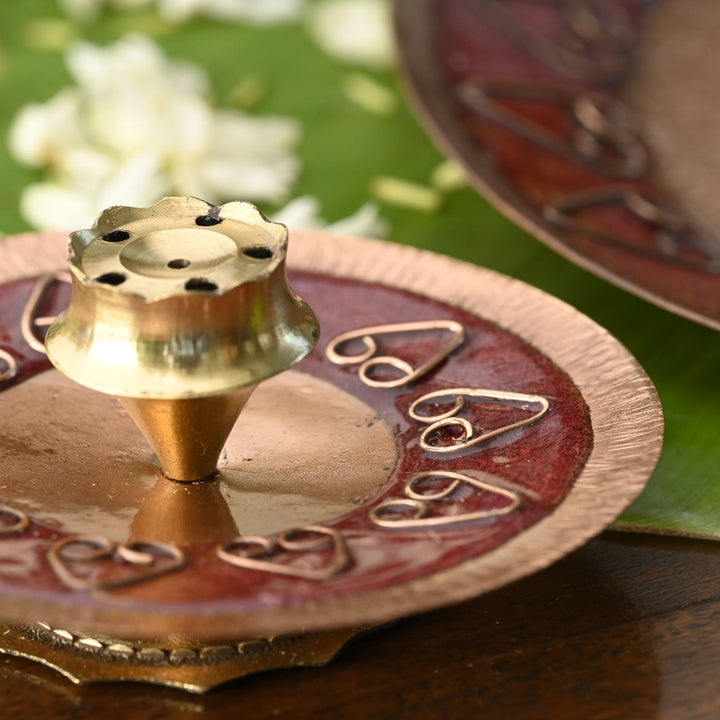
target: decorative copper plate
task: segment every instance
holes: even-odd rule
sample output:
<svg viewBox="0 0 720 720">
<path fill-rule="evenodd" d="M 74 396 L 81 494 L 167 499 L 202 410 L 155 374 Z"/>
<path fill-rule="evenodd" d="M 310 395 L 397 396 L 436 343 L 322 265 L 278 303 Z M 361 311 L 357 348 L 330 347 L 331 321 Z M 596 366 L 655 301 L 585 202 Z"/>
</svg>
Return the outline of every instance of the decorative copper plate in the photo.
<svg viewBox="0 0 720 720">
<path fill-rule="evenodd" d="M 69 384 L 48 366 L 41 344 L 43 329 L 68 300 L 63 268 L 65 237 L 58 235 L 27 235 L 3 241 L 0 296 L 0 615 L 10 621 L 33 622 L 120 637 L 246 638 L 372 624 L 480 594 L 547 565 L 604 528 L 641 490 L 660 456 L 662 413 L 653 386 L 631 356 L 601 328 L 563 303 L 521 283 L 444 257 L 378 242 L 299 233 L 290 238 L 290 284 L 316 311 L 323 329 L 319 347 L 263 397 L 261 385 L 230 438 L 217 481 L 185 487 L 164 479 L 143 439 L 115 400 Z M 303 406 L 317 414 L 292 424 Z M 256 421 L 263 437 L 250 438 Z M 363 439 L 353 447 L 344 438 Z"/>
<path fill-rule="evenodd" d="M 713 61 L 719 28 L 716 9 L 707 3 L 637 0 L 397 0 L 397 30 L 405 72 L 424 121 L 441 146 L 463 164 L 475 186 L 513 220 L 577 264 L 665 308 L 715 328 L 720 328 L 720 236 L 717 207 L 716 112 L 713 100 L 718 79 Z"/>
</svg>

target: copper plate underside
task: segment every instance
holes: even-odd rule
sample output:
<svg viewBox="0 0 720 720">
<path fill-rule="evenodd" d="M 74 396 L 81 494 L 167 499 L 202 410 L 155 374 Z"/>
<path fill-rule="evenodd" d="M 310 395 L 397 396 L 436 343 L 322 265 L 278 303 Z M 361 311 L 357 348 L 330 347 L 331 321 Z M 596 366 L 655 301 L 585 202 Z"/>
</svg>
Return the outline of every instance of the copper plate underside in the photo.
<svg viewBox="0 0 720 720">
<path fill-rule="evenodd" d="M 259 517 L 240 513 L 243 486 L 261 491 L 269 465 L 255 478 L 222 480 L 238 464 L 283 444 L 282 432 L 246 453 L 230 449 L 217 486 L 202 488 L 194 498 L 206 522 L 182 522 L 178 534 L 152 535 L 167 524 L 158 508 L 178 506 L 189 517 L 191 508 L 167 489 L 144 445 L 129 438 L 111 453 L 114 461 L 102 477 L 87 477 L 87 523 L 104 516 L 104 524 L 74 526 L 76 516 L 52 517 L 52 500 L 43 500 L 42 485 L 22 463 L 1 484 L 0 507 L 0 611 L 7 619 L 122 637 L 250 638 L 367 625 L 474 596 L 546 566 L 604 528 L 639 494 L 658 460 L 662 438 L 662 415 L 654 388 L 632 357 L 601 328 L 563 303 L 521 283 L 473 266 L 406 247 L 299 232 L 290 239 L 290 285 L 314 307 L 323 328 L 320 344 L 277 389 L 285 397 L 304 392 L 316 398 L 328 387 L 330 422 L 309 428 L 330 437 L 300 442 L 318 454 L 316 465 L 331 478 L 313 480 L 314 499 L 295 508 L 290 498 L 304 487 L 303 471 L 291 467 L 292 452 L 280 452 L 270 488 L 280 499 L 276 518 L 269 502 Z M 0 349 L 17 364 L 17 374 L 0 389 L 0 406 L 22 398 L 15 411 L 49 393 L 45 406 L 54 428 L 35 429 L 32 458 L 59 450 L 40 441 L 53 435 L 57 446 L 74 428 L 51 395 L 72 392 L 49 372 L 46 360 L 21 331 L 23 310 L 41 274 L 60 269 L 66 240 L 60 235 L 29 235 L 5 240 L 0 247 Z M 376 335 L 379 349 L 418 368 L 429 355 L 441 358 L 426 374 L 407 384 L 384 388 L 364 381 L 357 365 L 332 362 L 327 345 L 343 333 L 390 323 L 396 330 Z M 424 418 L 453 404 L 452 393 L 466 393 L 466 423 L 485 440 L 460 452 L 450 439 L 438 450 Z M 0 445 L 4 466 L 27 451 L 17 434 L 32 425 L 32 413 L 21 423 L 0 414 Z M 56 313 L 67 299 L 62 281 L 54 282 L 32 322 L 31 333 L 42 333 L 42 313 Z M 338 419 L 343 409 L 350 420 L 349 437 L 371 424 L 357 455 L 343 455 L 334 433 L 344 432 Z M 94 481 L 110 496 L 124 462 L 140 484 L 105 502 Z M 237 532 L 255 534 L 250 556 L 226 543 Z M 429 323 L 430 337 L 397 331 L 397 323 Z M 86 440 L 72 453 L 93 455 L 92 429 L 83 428 Z M 52 462 L 37 463 L 52 497 Z M 131 433 L 117 408 L 116 432 Z M 104 536 L 89 543 L 82 535 L 91 530 Z M 263 402 L 271 416 L 273 386 Z M 338 482 L 344 460 L 354 466 Z M 71 500 L 82 503 L 82 481 Z M 452 392 L 442 405 L 432 394 Z M 462 345 L 451 333 L 464 328 Z M 194 534 L 205 526 L 216 535 Z"/>
<path fill-rule="evenodd" d="M 512 219 L 554 249 L 586 269 L 658 305 L 713 328 L 720 328 L 720 230 L 717 201 L 719 169 L 715 138 L 719 127 L 717 41 L 720 25 L 716 4 L 693 0 L 583 0 L 576 2 L 509 0 L 397 0 L 397 31 L 404 71 L 422 118 L 440 146 L 463 164 L 476 188 Z"/>
</svg>

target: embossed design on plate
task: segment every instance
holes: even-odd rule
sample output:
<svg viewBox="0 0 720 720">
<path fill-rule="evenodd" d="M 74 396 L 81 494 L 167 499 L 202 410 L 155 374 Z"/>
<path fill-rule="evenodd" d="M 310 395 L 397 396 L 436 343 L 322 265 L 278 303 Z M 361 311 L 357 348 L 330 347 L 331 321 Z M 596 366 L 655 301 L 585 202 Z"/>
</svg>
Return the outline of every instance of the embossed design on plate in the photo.
<svg viewBox="0 0 720 720">
<path fill-rule="evenodd" d="M 538 395 L 478 388 L 459 387 L 435 391 L 424 395 L 414 401 L 407 411 L 412 419 L 429 425 L 421 433 L 419 441 L 422 448 L 429 453 L 456 453 L 477 446 L 487 441 L 536 422 L 548 412 L 550 405 L 548 398 Z M 532 405 L 539 407 L 533 414 L 517 421 L 489 429 L 482 429 L 478 432 L 471 421 L 459 415 L 467 407 L 467 398 L 471 398 L 477 404 L 520 405 L 521 409 L 529 410 Z M 433 402 L 454 402 L 449 410 L 430 415 L 420 413 L 418 409 L 423 405 Z M 440 439 L 440 432 L 451 428 L 459 428 L 462 435 L 451 444 L 441 444 Z"/>
<path fill-rule="evenodd" d="M 5 505 L 0 505 L 0 537 L 22 533 L 30 526 L 30 519 L 25 513 Z"/>
<path fill-rule="evenodd" d="M 327 580 L 343 572 L 351 562 L 345 539 L 340 531 L 315 524 L 283 531 L 274 539 L 261 536 L 240 536 L 226 544 L 217 548 L 217 555 L 223 561 L 236 567 L 308 580 L 318 581 Z M 310 554 L 316 555 L 330 550 L 331 559 L 316 567 L 304 566 L 279 561 L 273 558 L 284 553 L 306 557 Z"/>
<path fill-rule="evenodd" d="M 465 336 L 464 327 L 458 322 L 451 320 L 432 320 L 369 326 L 340 334 L 331 340 L 325 350 L 326 356 L 332 363 L 339 365 L 353 365 L 360 364 L 358 375 L 362 382 L 370 387 L 381 388 L 393 388 L 408 385 L 422 378 L 444 360 L 463 343 Z M 428 333 L 449 332 L 451 337 L 428 359 L 416 367 L 401 358 L 388 355 L 377 355 L 379 349 L 376 338 L 380 336 L 408 333 Z M 372 373 L 382 367 L 393 369 L 403 374 L 399 377 L 387 380 L 379 380 L 373 377 Z M 355 340 L 359 340 L 365 345 L 365 350 L 359 354 L 347 355 L 340 352 L 343 346 Z"/>
<path fill-rule="evenodd" d="M 475 0 L 476 7 L 488 14 L 492 21 L 503 33 L 532 54 L 546 65 L 571 77 L 594 80 L 605 80 L 617 77 L 625 70 L 635 37 L 629 17 L 620 6 L 598 0 L 566 0 L 558 10 L 562 24 L 557 38 L 549 38 L 529 23 L 524 23 L 511 11 L 512 3 L 507 0 Z"/>
<path fill-rule="evenodd" d="M 148 581 L 181 569 L 187 564 L 186 555 L 177 547 L 168 543 L 132 541 L 117 543 L 106 537 L 97 535 L 73 535 L 56 542 L 48 551 L 48 560 L 51 567 L 63 583 L 73 589 L 90 591 L 107 590 Z M 124 566 L 131 568 L 133 572 L 105 578 L 100 573 L 109 566 L 113 567 Z M 89 571 L 85 576 L 78 572 L 82 567 Z"/>
<path fill-rule="evenodd" d="M 543 217 L 557 227 L 573 232 L 583 233 L 609 244 L 632 250 L 637 253 L 674 261 L 685 266 L 710 272 L 720 272 L 720 258 L 714 245 L 706 240 L 694 230 L 683 216 L 666 208 L 631 188 L 620 186 L 614 187 L 610 186 L 579 192 L 564 196 L 542 208 Z M 600 210 L 606 208 L 619 208 L 629 213 L 653 232 L 653 247 L 645 250 L 608 228 L 579 219 L 575 216 L 585 211 Z M 702 255 L 702 259 L 692 259 L 681 254 L 689 248 Z"/>
<path fill-rule="evenodd" d="M 38 311 L 50 288 L 55 283 L 70 284 L 71 280 L 69 273 L 62 271 L 56 273 L 43 275 L 39 277 L 33 289 L 23 310 L 20 326 L 23 337 L 29 346 L 37 352 L 46 355 L 44 342 L 37 337 L 36 330 L 40 328 L 46 329 L 56 320 L 55 316 L 39 316 Z"/>
<path fill-rule="evenodd" d="M 18 364 L 16 358 L 8 352 L 0 348 L 0 383 L 11 380 L 18 373 Z"/>
<path fill-rule="evenodd" d="M 434 470 L 417 473 L 409 479 L 403 488 L 404 497 L 389 498 L 369 510 L 369 518 L 375 525 L 385 528 L 431 528 L 444 527 L 475 520 L 485 520 L 506 515 L 515 510 L 522 503 L 520 494 L 499 484 L 499 479 L 492 474 L 480 471 L 464 470 L 460 472 L 444 470 Z M 434 503 L 441 501 L 456 508 L 463 500 L 456 498 L 459 489 L 469 486 L 481 494 L 491 494 L 505 498 L 509 501 L 502 506 L 469 512 L 459 512 L 455 514 L 436 514 Z M 438 490 L 423 490 L 423 482 L 434 479 L 450 480 L 447 484 Z"/>
<path fill-rule="evenodd" d="M 562 87 L 544 83 L 519 81 L 495 82 L 474 78 L 459 85 L 457 92 L 464 103 L 482 117 L 545 149 L 573 162 L 580 162 L 596 171 L 613 177 L 636 178 L 644 174 L 648 165 L 648 151 L 641 139 L 639 129 L 627 106 L 615 98 L 599 93 L 577 93 Z M 501 101 L 525 101 L 558 108 L 568 113 L 574 126 L 570 137 L 562 136 L 504 106 Z"/>
</svg>

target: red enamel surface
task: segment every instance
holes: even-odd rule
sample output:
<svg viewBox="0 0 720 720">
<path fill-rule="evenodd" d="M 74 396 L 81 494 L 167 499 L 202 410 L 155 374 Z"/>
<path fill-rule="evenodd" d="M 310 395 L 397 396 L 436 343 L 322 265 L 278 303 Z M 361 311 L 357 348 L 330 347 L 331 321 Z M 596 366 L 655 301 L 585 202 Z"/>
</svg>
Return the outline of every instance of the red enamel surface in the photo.
<svg viewBox="0 0 720 720">
<path fill-rule="evenodd" d="M 457 87 L 468 79 L 547 85 L 575 94 L 598 93 L 622 99 L 626 73 L 614 80 L 579 80 L 536 57 L 520 39 L 502 30 L 489 9 L 496 3 L 476 0 L 440 0 L 427 6 L 436 39 L 432 60 L 410 60 L 410 75 L 421 85 L 430 65 L 440 67 L 444 82 L 423 100 L 430 115 L 435 116 L 440 105 L 452 108 L 458 123 L 457 132 L 441 131 L 451 146 L 466 148 L 460 152 L 478 181 L 489 186 L 570 251 L 590 260 L 597 270 L 635 288 L 717 324 L 720 320 L 720 276 L 710 263 L 719 261 L 708 241 L 703 251 L 689 244 L 680 248 L 678 257 L 661 257 L 653 248 L 652 228 L 618 206 L 589 208 L 573 216 L 585 225 L 621 237 L 620 245 L 576 230 L 561 230 L 542 219 L 542 207 L 574 193 L 613 186 L 636 191 L 676 213 L 675 203 L 653 176 L 652 159 L 645 174 L 632 180 L 609 176 L 580 162 L 561 157 L 470 110 L 458 97 Z M 505 2 L 505 6 L 521 28 L 529 29 L 548 40 L 560 37 L 565 3 Z M 567 141 L 571 140 L 571 126 L 567 109 L 548 103 L 501 99 L 497 104 Z M 654 3 L 613 0 L 605 5 L 621 9 L 636 34 Z M 640 44 L 636 37 L 633 48 Z"/>
<path fill-rule="evenodd" d="M 215 546 L 201 545 L 184 548 L 190 562 L 183 570 L 142 583 L 103 593 L 83 594 L 84 604 L 100 605 L 132 600 L 151 608 L 169 604 L 242 608 L 301 604 L 307 600 L 357 594 L 432 574 L 493 550 L 552 512 L 563 500 L 584 465 L 592 447 L 592 434 L 587 409 L 577 390 L 565 373 L 521 339 L 489 322 L 456 308 L 396 289 L 304 273 L 290 273 L 292 288 L 310 303 L 320 318 L 322 335 L 317 349 L 297 368 L 338 385 L 374 408 L 395 431 L 400 459 L 391 480 L 380 496 L 326 525 L 343 532 L 351 558 L 348 569 L 329 580 L 316 582 L 230 566 L 217 558 Z M 407 408 L 412 401 L 433 390 L 467 386 L 544 395 L 551 399 L 551 411 L 540 421 L 497 438 L 464 457 L 429 456 L 418 445 L 419 433 L 425 426 L 408 417 Z M 340 333 L 370 325 L 433 319 L 452 319 L 463 323 L 467 334 L 465 343 L 417 385 L 395 389 L 378 389 L 365 386 L 357 376 L 357 367 L 332 365 L 323 354 L 329 340 Z M 484 470 L 533 492 L 514 512 L 488 520 L 477 520 L 443 528 L 403 530 L 378 528 L 371 523 L 367 510 L 385 498 L 401 496 L 404 481 L 417 472 L 436 469 Z M 34 524 L 23 534 L 0 537 L 0 595 L 66 596 L 77 592 L 66 589 L 47 562 L 48 550 L 64 533 Z M 21 369 L 17 383 L 49 367 L 47 361 L 26 346 L 19 331 L 20 314 L 35 281 L 23 280 L 0 287 L 0 346 L 18 358 Z M 395 354 L 416 365 L 438 346 L 436 341 L 395 336 L 379 340 L 382 354 Z M 464 490 L 452 501 L 462 513 L 504 505 L 505 498 Z M 479 407 L 470 416 L 480 424 L 509 422 L 523 415 L 519 410 Z M 318 567 L 331 561 L 329 549 L 301 556 L 284 553 L 273 558 L 276 562 Z M 99 565 L 91 570 L 80 568 L 78 574 L 117 578 L 129 571 L 124 565 Z M 56 312 L 66 299 L 66 287 L 56 284 L 49 312 Z M 13 505 L 10 488 L 0 495 L 0 504 Z"/>
<path fill-rule="evenodd" d="M 21 329 L 21 317 L 29 295 L 35 284 L 35 280 L 20 280 L 2 285 L 0 291 L 0 348 L 11 354 L 18 362 L 18 372 L 14 378 L 0 385 L 3 391 L 52 366 L 46 356 L 33 350 L 24 339 Z M 69 300 L 69 284 L 61 283 L 54 283 L 51 291 L 47 293 L 38 309 L 38 315 L 55 315 L 63 309 Z M 42 340 L 42 335 L 37 336 Z"/>
</svg>

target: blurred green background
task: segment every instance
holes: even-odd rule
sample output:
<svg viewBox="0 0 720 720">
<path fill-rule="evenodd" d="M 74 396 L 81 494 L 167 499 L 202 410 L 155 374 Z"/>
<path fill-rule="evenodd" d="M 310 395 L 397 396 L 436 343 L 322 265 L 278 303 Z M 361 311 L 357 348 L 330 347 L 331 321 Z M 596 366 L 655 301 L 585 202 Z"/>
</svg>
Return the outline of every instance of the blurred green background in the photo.
<svg viewBox="0 0 720 720">
<path fill-rule="evenodd" d="M 63 62 L 63 48 L 76 37 L 103 44 L 117 40 L 130 31 L 150 35 L 171 57 L 191 60 L 204 68 L 210 77 L 216 106 L 230 105 L 235 87 L 249 78 L 260 79 L 266 91 L 251 112 L 299 117 L 304 129 L 298 152 L 305 168 L 293 195 L 311 194 L 320 200 L 323 215 L 331 222 L 351 213 L 370 198 L 373 179 L 387 175 L 426 185 L 442 158 L 409 109 L 399 80 L 392 70 L 360 70 L 398 96 L 397 108 L 388 115 L 375 114 L 351 101 L 342 89 L 345 78 L 359 69 L 330 58 L 316 45 L 301 22 L 262 27 L 197 18 L 178 26 L 166 24 L 153 10 L 122 11 L 103 10 L 94 21 L 70 24 L 53 0 L 1 0 L 0 13 L 0 231 L 9 235 L 28 230 L 17 208 L 22 187 L 40 177 L 40 172 L 22 168 L 11 159 L 4 142 L 13 115 L 26 103 L 46 100 L 71 81 Z M 666 415 L 666 442 L 662 460 L 647 490 L 620 520 L 623 525 L 674 532 L 720 535 L 720 455 L 714 440 L 714 369 L 719 366 L 720 341 L 717 333 L 662 311 L 571 265 L 512 224 L 467 186 L 444 194 L 440 209 L 421 211 L 381 203 L 382 215 L 390 222 L 389 240 L 451 255 L 516 277 L 565 300 L 608 329 L 637 357 L 657 386 Z M 271 216 L 277 207 L 260 205 Z"/>
</svg>

